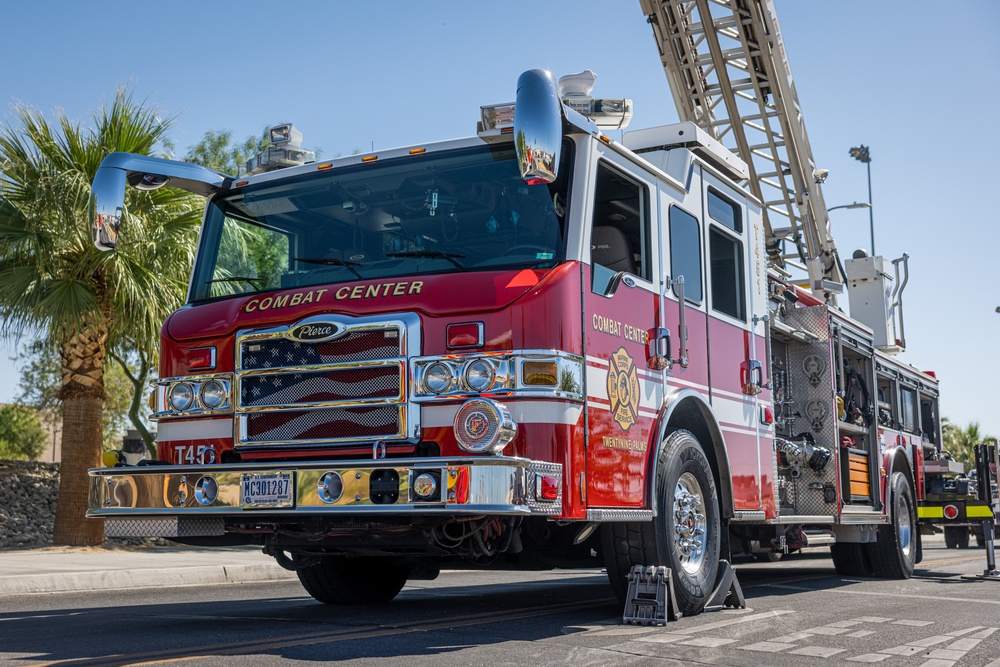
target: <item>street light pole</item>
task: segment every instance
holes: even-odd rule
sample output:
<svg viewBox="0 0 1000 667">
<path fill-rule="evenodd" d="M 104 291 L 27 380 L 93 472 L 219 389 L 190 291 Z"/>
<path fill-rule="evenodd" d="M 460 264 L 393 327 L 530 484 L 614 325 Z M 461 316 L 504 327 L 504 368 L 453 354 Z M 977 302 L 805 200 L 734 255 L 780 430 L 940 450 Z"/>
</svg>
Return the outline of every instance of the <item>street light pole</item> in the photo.
<svg viewBox="0 0 1000 667">
<path fill-rule="evenodd" d="M 871 250 L 871 255 L 875 257 L 875 244 L 872 199 L 871 172 L 870 168 L 871 160 L 869 147 L 862 144 L 857 147 L 852 147 L 849 152 L 852 157 L 866 164 L 868 181 L 868 189 L 869 199 L 868 197 L 870 220 Z"/>
</svg>

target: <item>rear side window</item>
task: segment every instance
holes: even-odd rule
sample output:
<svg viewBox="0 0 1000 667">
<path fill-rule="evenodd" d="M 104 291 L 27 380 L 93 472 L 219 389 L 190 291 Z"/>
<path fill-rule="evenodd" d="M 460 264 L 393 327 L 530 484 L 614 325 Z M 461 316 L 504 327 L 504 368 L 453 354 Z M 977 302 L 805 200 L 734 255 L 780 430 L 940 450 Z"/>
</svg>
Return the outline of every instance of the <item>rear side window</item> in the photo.
<svg viewBox="0 0 1000 667">
<path fill-rule="evenodd" d="M 700 303 L 703 299 L 701 242 L 699 224 L 696 218 L 682 209 L 672 205 L 669 215 L 670 237 L 670 265 L 672 278 L 683 276 L 685 283 L 685 300 Z M 677 296 L 677 288 L 674 284 L 674 292 Z"/>
<path fill-rule="evenodd" d="M 742 242 L 714 225 L 710 230 L 709 236 L 711 271 L 712 308 L 737 319 L 746 321 L 746 306 L 743 251 Z"/>
</svg>

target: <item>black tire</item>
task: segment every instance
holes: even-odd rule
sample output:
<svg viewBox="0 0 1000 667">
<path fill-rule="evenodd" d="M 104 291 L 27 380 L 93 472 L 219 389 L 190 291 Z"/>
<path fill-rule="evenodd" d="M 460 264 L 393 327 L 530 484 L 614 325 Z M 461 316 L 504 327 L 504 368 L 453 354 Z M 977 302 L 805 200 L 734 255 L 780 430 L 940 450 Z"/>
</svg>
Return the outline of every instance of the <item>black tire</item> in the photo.
<svg viewBox="0 0 1000 667">
<path fill-rule="evenodd" d="M 836 571 L 842 576 L 857 577 L 871 577 L 874 573 L 864 544 L 856 543 L 836 543 L 831 546 L 831 553 Z"/>
<path fill-rule="evenodd" d="M 679 430 L 669 434 L 662 444 L 657 461 L 656 496 L 658 515 L 652 522 L 620 523 L 606 523 L 602 531 L 602 549 L 611 586 L 620 603 L 624 605 L 627 592 L 627 575 L 633 564 L 664 566 L 671 568 L 676 600 L 680 611 L 688 615 L 700 613 L 712 594 L 718 573 L 721 535 L 719 502 L 711 467 L 697 439 L 689 431 Z M 675 532 L 675 526 L 681 526 L 681 532 Z"/>
<path fill-rule="evenodd" d="M 968 528 L 964 526 L 944 526 L 944 533 L 946 548 L 953 549 L 955 548 L 964 549 L 968 548 L 970 541 Z"/>
<path fill-rule="evenodd" d="M 314 565 L 296 571 L 299 579 L 306 591 L 315 599 L 326 604 L 375 604 L 388 602 L 396 597 L 406 583 L 409 571 L 388 558 L 345 558 L 325 557 Z"/>
<path fill-rule="evenodd" d="M 901 473 L 893 473 L 891 480 L 892 524 L 879 526 L 876 541 L 867 545 L 868 553 L 876 578 L 907 579 L 911 577 L 915 567 L 917 547 L 916 533 L 918 526 L 914 496 L 909 480 Z M 968 539 L 966 530 L 966 545 Z"/>
</svg>

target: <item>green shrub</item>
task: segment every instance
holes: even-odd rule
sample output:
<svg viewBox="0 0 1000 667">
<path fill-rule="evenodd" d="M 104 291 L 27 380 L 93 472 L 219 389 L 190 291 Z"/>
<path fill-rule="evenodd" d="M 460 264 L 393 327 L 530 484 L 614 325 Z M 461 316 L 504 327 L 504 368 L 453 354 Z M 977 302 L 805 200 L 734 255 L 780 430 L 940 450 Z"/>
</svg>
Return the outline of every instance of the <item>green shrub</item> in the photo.
<svg viewBox="0 0 1000 667">
<path fill-rule="evenodd" d="M 34 410 L 20 405 L 13 404 L 0 407 L 0 458 L 6 459 L 33 460 L 40 456 L 44 448 L 47 437 L 40 420 Z"/>
</svg>

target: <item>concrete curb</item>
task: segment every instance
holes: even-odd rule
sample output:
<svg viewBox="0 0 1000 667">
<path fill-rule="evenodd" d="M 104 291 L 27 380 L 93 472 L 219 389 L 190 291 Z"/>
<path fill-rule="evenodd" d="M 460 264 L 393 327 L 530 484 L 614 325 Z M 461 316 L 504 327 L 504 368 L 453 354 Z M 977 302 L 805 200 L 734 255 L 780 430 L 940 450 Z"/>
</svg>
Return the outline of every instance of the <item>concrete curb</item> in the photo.
<svg viewBox="0 0 1000 667">
<path fill-rule="evenodd" d="M 141 588 L 205 585 L 267 581 L 296 580 L 296 573 L 288 571 L 273 563 L 256 564 L 134 569 L 0 576 L 0 595 L 114 590 Z"/>
</svg>

